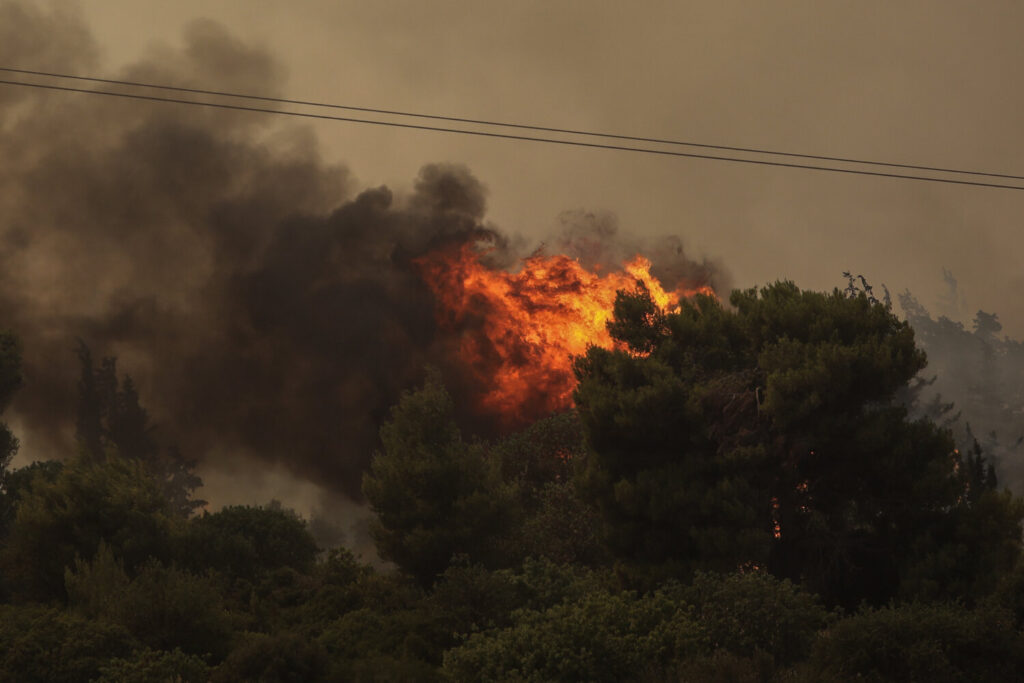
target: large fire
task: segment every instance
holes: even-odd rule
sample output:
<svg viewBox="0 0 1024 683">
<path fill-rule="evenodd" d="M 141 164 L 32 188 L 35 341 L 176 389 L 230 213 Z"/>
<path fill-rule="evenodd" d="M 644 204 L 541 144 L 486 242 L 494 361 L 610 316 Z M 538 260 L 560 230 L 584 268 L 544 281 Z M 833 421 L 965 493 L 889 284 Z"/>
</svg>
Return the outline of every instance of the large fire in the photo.
<svg viewBox="0 0 1024 683">
<path fill-rule="evenodd" d="M 517 422 L 570 407 L 575 383 L 570 357 L 584 354 L 590 345 L 612 348 L 613 342 L 605 324 L 611 319 L 617 290 L 634 290 L 637 280 L 642 281 L 657 304 L 668 311 L 676 307 L 680 298 L 698 293 L 714 294 L 710 287 L 681 284 L 669 291 L 650 273 L 651 261 L 638 255 L 623 265 L 622 270 L 598 275 L 565 255 L 535 255 L 523 260 L 519 272 L 490 269 L 479 261 L 482 253 L 469 244 L 435 252 L 419 260 L 423 277 L 438 299 L 438 323 L 445 330 L 458 333 L 458 353 L 485 391 L 480 399 L 482 411 Z"/>
</svg>

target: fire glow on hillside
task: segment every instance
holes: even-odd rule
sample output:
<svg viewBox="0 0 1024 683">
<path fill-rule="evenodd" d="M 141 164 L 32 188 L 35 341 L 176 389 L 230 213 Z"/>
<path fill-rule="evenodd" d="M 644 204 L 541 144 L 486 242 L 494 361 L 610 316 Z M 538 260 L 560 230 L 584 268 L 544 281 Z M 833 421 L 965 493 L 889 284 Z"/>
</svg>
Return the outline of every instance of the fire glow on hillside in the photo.
<svg viewBox="0 0 1024 683">
<path fill-rule="evenodd" d="M 617 290 L 633 290 L 641 281 L 660 308 L 674 310 L 681 298 L 701 293 L 714 295 L 711 287 L 682 282 L 669 289 L 650 273 L 651 262 L 643 256 L 634 256 L 618 270 L 602 274 L 589 270 L 569 256 L 536 254 L 524 259 L 518 272 L 492 269 L 480 262 L 484 253 L 469 244 L 433 252 L 418 260 L 423 277 L 437 298 L 439 328 L 458 334 L 458 355 L 485 390 L 480 399 L 482 410 L 514 423 L 570 407 L 575 384 L 570 357 L 584 354 L 589 346 L 614 347 L 606 325 L 612 317 Z"/>
</svg>

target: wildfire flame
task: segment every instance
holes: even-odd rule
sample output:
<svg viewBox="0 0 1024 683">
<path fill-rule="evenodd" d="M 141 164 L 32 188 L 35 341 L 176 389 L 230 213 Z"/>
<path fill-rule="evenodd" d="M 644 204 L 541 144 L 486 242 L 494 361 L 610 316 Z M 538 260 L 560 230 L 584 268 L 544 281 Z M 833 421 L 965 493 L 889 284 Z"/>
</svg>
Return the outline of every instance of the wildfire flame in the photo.
<svg viewBox="0 0 1024 683">
<path fill-rule="evenodd" d="M 569 256 L 536 254 L 523 260 L 521 269 L 516 273 L 489 268 L 480 262 L 481 252 L 468 244 L 431 253 L 418 261 L 424 279 L 438 300 L 437 318 L 441 328 L 458 334 L 458 353 L 485 391 L 479 400 L 483 412 L 498 415 L 508 422 L 520 422 L 570 407 L 575 383 L 570 357 L 585 354 L 590 345 L 612 348 L 613 342 L 605 324 L 611 319 L 617 290 L 634 290 L 637 280 L 644 283 L 658 307 L 668 310 L 676 308 L 681 297 L 715 293 L 707 286 L 688 287 L 683 284 L 668 292 L 650 273 L 651 261 L 639 255 L 624 264 L 622 270 L 600 274 L 589 270 Z"/>
</svg>

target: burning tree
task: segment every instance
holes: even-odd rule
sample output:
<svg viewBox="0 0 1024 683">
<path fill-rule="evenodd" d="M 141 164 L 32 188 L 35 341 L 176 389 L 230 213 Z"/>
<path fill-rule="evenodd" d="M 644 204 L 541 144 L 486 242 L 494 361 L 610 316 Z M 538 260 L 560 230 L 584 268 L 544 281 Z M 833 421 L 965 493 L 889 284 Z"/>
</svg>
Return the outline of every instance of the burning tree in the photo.
<svg viewBox="0 0 1024 683">
<path fill-rule="evenodd" d="M 652 265 L 649 259 L 637 254 L 616 270 L 588 269 L 579 261 L 563 254 L 549 255 L 538 252 L 523 260 L 517 273 L 488 267 L 480 260 L 484 254 L 471 241 L 452 248 L 434 251 L 419 259 L 422 274 L 438 301 L 439 328 L 455 336 L 458 356 L 481 388 L 480 409 L 498 416 L 503 423 L 520 426 L 545 415 L 570 408 L 574 382 L 570 357 L 584 354 L 591 345 L 611 347 L 615 342 L 608 329 L 617 292 L 641 282 L 660 308 L 674 308 L 682 298 L 699 293 L 714 294 L 706 283 L 681 281 L 664 285 L 651 273 Z"/>
</svg>

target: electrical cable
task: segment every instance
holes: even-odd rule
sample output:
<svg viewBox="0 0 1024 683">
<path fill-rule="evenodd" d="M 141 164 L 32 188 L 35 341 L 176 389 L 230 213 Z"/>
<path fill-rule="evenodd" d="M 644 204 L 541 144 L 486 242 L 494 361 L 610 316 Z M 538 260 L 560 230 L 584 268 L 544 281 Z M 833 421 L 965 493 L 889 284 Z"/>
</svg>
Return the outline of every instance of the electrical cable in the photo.
<svg viewBox="0 0 1024 683">
<path fill-rule="evenodd" d="M 1024 180 L 1024 176 L 1018 175 L 930 166 L 791 152 L 745 147 L 646 137 L 514 123 L 412 112 L 254 95 L 222 91 L 172 86 L 126 80 L 111 79 L 5 67 L 0 67 L 0 72 L 4 72 L 146 88 L 268 102 L 345 110 L 435 120 L 593 137 L 720 150 L 856 164 L 1019 180 Z"/>
<path fill-rule="evenodd" d="M 1001 189 L 1024 190 L 1024 186 L 883 172 L 756 159 L 751 159 L 619 145 L 540 137 L 416 124 L 338 116 L 308 112 L 300 112 L 203 101 L 99 90 L 0 79 L 0 84 L 67 92 L 72 92 L 147 101 L 171 103 L 231 110 L 291 116 L 312 119 L 355 123 L 494 138 L 565 145 L 577 147 L 642 153 L 674 157 L 688 158 L 848 174 Z"/>
</svg>

